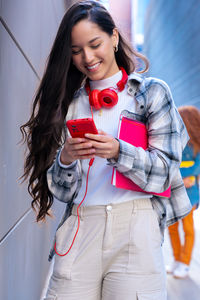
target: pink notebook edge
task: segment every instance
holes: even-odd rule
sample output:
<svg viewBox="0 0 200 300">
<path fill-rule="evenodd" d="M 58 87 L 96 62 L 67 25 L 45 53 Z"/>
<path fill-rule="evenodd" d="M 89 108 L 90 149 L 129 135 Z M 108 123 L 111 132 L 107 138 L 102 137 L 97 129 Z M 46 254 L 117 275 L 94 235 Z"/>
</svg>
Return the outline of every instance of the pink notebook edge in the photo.
<svg viewBox="0 0 200 300">
<path fill-rule="evenodd" d="M 171 187 L 170 187 L 164 191 L 160 193 L 152 192 L 150 191 L 148 192 L 139 187 L 136 183 L 132 182 L 131 179 L 130 179 L 126 177 L 121 173 L 115 169 L 113 169 L 112 177 L 112 181 L 111 182 L 114 187 L 128 190 L 132 190 L 138 192 L 142 192 L 144 193 L 158 196 L 168 198 L 171 196 Z M 118 182 L 114 183 L 114 176 L 118 177 L 117 176 L 118 174 L 126 179 L 126 184 L 121 184 L 118 179 Z M 132 186 L 134 188 L 132 188 L 128 186 Z"/>
<path fill-rule="evenodd" d="M 113 169 L 111 181 L 111 184 L 116 187 L 119 188 L 127 189 L 128 190 L 132 190 L 138 192 L 142 192 L 147 194 L 151 194 L 157 196 L 163 197 L 170 198 L 171 194 L 171 186 L 163 192 L 159 193 L 153 192 L 149 192 L 145 191 L 138 186 L 138 185 L 131 181 L 131 180 L 121 173 L 114 168 Z M 113 183 L 115 176 L 115 182 L 116 180 L 117 174 L 119 174 L 125 178 L 129 183 L 129 181 L 131 182 L 127 185 L 131 185 L 133 184 L 135 186 L 134 189 L 124 187 L 124 185 L 122 186 L 118 183 Z M 120 118 L 118 128 L 118 137 L 120 140 L 120 133 L 121 125 L 123 117 L 127 120 L 129 118 L 125 116 L 121 115 L 120 114 Z M 139 124 L 141 125 L 142 124 L 138 121 L 135 121 L 135 122 Z M 135 120 L 130 119 L 132 121 L 133 121 Z"/>
</svg>

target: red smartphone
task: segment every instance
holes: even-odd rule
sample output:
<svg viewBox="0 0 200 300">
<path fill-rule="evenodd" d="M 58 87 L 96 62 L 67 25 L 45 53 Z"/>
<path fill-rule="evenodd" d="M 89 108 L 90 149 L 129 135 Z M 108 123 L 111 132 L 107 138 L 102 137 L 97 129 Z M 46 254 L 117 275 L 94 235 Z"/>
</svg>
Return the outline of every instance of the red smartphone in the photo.
<svg viewBox="0 0 200 300">
<path fill-rule="evenodd" d="M 98 131 L 92 118 L 82 118 L 84 119 L 80 119 L 68 120 L 66 123 L 67 127 L 70 133 L 73 138 L 79 137 L 82 138 L 84 137 L 86 133 L 98 134 Z"/>
</svg>

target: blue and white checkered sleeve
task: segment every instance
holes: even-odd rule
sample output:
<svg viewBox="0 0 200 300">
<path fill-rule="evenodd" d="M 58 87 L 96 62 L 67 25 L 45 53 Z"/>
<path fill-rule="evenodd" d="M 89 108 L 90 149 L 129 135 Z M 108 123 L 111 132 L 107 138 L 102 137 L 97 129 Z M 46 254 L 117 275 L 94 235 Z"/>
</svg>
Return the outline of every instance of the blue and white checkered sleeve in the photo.
<svg viewBox="0 0 200 300">
<path fill-rule="evenodd" d="M 167 85 L 161 81 L 151 81 L 151 86 L 148 87 L 146 91 L 145 97 L 148 97 L 147 110 L 148 149 L 146 150 L 134 146 L 123 141 L 120 141 L 120 150 L 119 157 L 117 162 L 109 161 L 116 169 L 137 184 L 144 190 L 150 192 L 155 192 L 160 193 L 167 189 L 171 183 L 174 173 L 179 167 L 182 158 L 183 140 L 188 140 L 183 138 L 187 135 L 186 130 L 184 130 L 182 121 L 179 115 L 177 115 L 177 110 L 172 99 L 170 91 Z"/>
<path fill-rule="evenodd" d="M 82 180 L 81 177 L 81 166 L 79 161 L 74 161 L 71 165 L 67 166 L 62 165 L 59 160 L 60 154 L 61 149 L 57 155 L 55 160 L 51 167 L 47 170 L 47 181 L 50 192 L 59 200 L 66 203 L 76 198 L 80 189 Z"/>
</svg>

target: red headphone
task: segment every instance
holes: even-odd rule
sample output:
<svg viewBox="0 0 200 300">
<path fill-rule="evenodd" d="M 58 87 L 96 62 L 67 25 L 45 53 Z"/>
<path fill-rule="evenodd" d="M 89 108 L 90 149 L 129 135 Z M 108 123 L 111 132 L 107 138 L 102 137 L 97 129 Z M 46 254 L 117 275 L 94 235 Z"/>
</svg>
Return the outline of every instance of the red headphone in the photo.
<svg viewBox="0 0 200 300">
<path fill-rule="evenodd" d="M 126 82 L 127 82 L 128 78 L 128 76 L 124 68 L 120 67 L 120 69 L 122 72 L 122 78 L 117 84 L 117 88 L 111 88 L 103 89 L 102 91 L 95 89 L 91 91 L 89 84 L 89 80 L 86 81 L 86 83 L 85 88 L 89 97 L 89 101 L 90 105 L 94 107 L 97 110 L 101 108 L 102 106 L 108 108 L 110 108 L 117 104 L 118 100 L 118 97 L 117 92 L 122 91 L 124 90 Z"/>
</svg>

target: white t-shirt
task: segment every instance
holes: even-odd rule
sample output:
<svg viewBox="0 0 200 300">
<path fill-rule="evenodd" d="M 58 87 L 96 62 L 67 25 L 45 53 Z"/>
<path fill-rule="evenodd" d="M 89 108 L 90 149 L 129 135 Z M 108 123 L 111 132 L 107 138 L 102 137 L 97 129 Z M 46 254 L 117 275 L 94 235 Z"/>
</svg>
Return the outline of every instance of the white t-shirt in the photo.
<svg viewBox="0 0 200 300">
<path fill-rule="evenodd" d="M 112 174 L 113 168 L 107 164 L 107 160 L 99 157 L 96 157 L 90 171 L 87 195 L 82 205 L 88 206 L 91 205 L 106 205 L 110 203 L 118 203 L 140 198 L 146 198 L 148 194 L 126 190 L 114 187 L 111 183 Z M 125 109 L 135 113 L 135 99 L 127 93 L 127 85 L 122 92 L 118 92 L 118 104 L 111 108 L 102 108 L 101 111 L 93 109 L 93 113 L 94 121 L 98 130 L 100 129 L 113 136 L 113 137 L 117 137 L 118 131 L 118 125 L 121 112 Z M 85 89 L 83 89 L 76 105 L 76 118 L 84 118 L 91 117 L 91 109 L 89 103 L 89 99 Z M 117 82 L 122 79 L 122 72 L 120 71 L 112 76 L 103 80 L 93 81 L 90 82 L 90 86 L 91 90 L 96 89 L 100 90 L 111 87 L 116 87 Z M 89 160 L 81 160 L 82 168 L 82 185 L 77 197 L 74 201 L 75 204 L 79 204 L 84 197 L 86 185 L 86 178 L 89 165 Z"/>
</svg>

